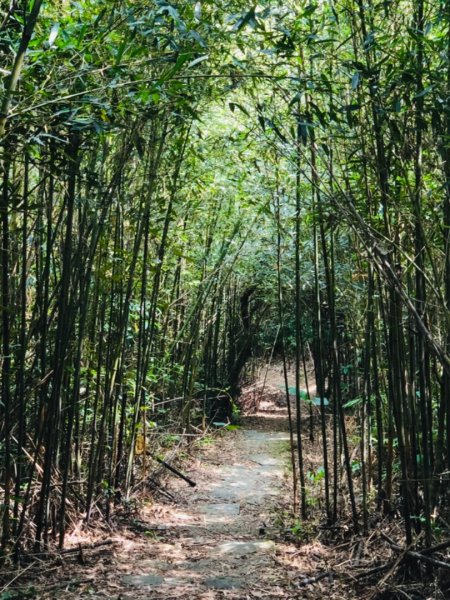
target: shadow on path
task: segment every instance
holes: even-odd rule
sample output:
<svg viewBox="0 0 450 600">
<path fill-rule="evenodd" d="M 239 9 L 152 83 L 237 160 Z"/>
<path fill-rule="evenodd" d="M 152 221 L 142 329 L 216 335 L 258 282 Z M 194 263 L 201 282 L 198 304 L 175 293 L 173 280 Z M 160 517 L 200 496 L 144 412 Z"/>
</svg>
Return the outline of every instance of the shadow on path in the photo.
<svg viewBox="0 0 450 600">
<path fill-rule="evenodd" d="M 201 450 L 196 457 L 190 475 L 198 482 L 194 492 L 188 491 L 177 482 L 175 488 L 182 500 L 179 504 L 168 506 L 162 519 L 170 540 L 148 542 L 148 558 L 141 558 L 133 567 L 132 572 L 122 577 L 122 584 L 130 590 L 121 598 L 129 600 L 136 598 L 250 598 L 284 598 L 282 576 L 276 556 L 276 543 L 263 536 L 273 517 L 271 510 L 281 490 L 283 475 L 286 469 L 288 444 L 287 421 L 283 409 L 275 409 L 267 413 L 245 418 L 241 429 L 227 433 L 214 444 Z M 151 508 L 148 517 L 154 516 Z"/>
</svg>

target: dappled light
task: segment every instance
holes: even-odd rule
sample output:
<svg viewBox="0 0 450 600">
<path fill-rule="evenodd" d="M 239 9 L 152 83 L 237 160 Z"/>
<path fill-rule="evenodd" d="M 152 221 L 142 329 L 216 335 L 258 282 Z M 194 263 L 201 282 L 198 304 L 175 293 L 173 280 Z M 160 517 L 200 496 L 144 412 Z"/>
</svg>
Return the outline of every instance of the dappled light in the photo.
<svg viewBox="0 0 450 600">
<path fill-rule="evenodd" d="M 450 0 L 264 0 L 254 5 L 238 0 L 5 0 L 0 3 L 0 600 L 149 599 L 288 599 L 444 600 L 450 591 Z"/>
</svg>

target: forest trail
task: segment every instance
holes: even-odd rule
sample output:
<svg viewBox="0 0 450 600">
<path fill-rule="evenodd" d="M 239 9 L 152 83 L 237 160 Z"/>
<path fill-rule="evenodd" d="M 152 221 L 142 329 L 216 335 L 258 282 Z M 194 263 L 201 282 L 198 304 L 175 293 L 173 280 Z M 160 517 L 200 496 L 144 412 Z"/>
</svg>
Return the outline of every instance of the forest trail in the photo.
<svg viewBox="0 0 450 600">
<path fill-rule="evenodd" d="M 313 586 L 299 589 L 300 584 L 328 565 L 328 549 L 315 541 L 300 544 L 286 534 L 284 519 L 291 501 L 288 422 L 285 409 L 264 400 L 258 413 L 243 418 L 240 429 L 225 432 L 214 439 L 206 438 L 200 448 L 194 451 L 186 472 L 197 484 L 194 489 L 175 477 L 165 481 L 173 501 L 160 496 L 145 506 L 131 527 L 121 528 L 109 538 L 115 541 L 114 548 L 81 567 L 70 570 L 68 565 L 63 569 L 72 583 L 65 586 L 65 600 L 112 598 L 116 600 L 154 599 L 201 600 L 226 598 L 239 599 L 263 599 L 296 598 L 317 598 L 323 593 L 322 582 Z M 61 584 L 56 591 L 39 597 L 53 600 L 61 597 Z"/>
<path fill-rule="evenodd" d="M 196 455 L 194 468 L 189 474 L 198 482 L 194 492 L 177 485 L 180 503 L 165 510 L 163 520 L 169 539 L 162 544 L 150 542 L 141 559 L 133 563 L 133 572 L 122 578 L 122 582 L 132 588 L 125 598 L 205 598 L 227 597 L 231 598 L 264 597 L 280 597 L 280 570 L 276 555 L 276 544 L 265 535 L 274 519 L 271 512 L 282 485 L 282 477 L 286 466 L 288 437 L 284 419 L 263 419 L 259 417 L 221 439 L 214 447 L 207 447 Z"/>
<path fill-rule="evenodd" d="M 2 0 L 0 10 L 0 600 L 186 598 L 321 598 L 375 600 L 450 600 L 450 1 L 240 2 L 109 0 Z M 229 398 L 239 403 L 243 423 L 223 431 L 220 423 L 234 413 Z"/>
</svg>

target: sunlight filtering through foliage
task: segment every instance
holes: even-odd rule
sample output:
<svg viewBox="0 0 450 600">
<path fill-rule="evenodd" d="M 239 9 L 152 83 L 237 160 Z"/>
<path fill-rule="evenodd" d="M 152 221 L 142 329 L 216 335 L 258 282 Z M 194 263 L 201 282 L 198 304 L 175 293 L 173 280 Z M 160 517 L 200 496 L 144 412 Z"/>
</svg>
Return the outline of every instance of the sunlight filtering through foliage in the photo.
<svg viewBox="0 0 450 600">
<path fill-rule="evenodd" d="M 179 2 L 128 0 L 10 1 L 0 6 L 0 342 L 0 433 L 1 543 L 4 553 L 63 544 L 71 511 L 89 522 L 95 517 L 107 520 L 148 476 L 148 464 L 168 436 L 199 433 L 211 422 L 235 428 L 241 386 L 251 378 L 252 368 L 272 357 L 294 366 L 296 380 L 285 385 L 291 428 L 291 455 L 295 509 L 304 521 L 314 515 L 329 527 L 349 518 L 353 532 L 368 533 L 375 514 L 401 520 L 406 544 L 430 546 L 448 533 L 450 441 L 450 2 L 442 0 L 279 2 Z M 301 441 L 307 434 L 324 455 L 320 474 L 310 472 Z M 319 486 L 324 500 L 313 511 L 307 504 L 307 485 Z M 318 389 L 311 394 L 301 383 L 308 374 Z"/>
</svg>

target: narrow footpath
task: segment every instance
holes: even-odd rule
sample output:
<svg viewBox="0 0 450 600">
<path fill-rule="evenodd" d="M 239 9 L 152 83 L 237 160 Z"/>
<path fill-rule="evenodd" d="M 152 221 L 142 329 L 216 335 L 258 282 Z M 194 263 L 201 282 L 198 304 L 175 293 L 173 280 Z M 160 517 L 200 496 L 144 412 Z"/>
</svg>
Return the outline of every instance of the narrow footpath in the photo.
<svg viewBox="0 0 450 600">
<path fill-rule="evenodd" d="M 129 523 L 108 535 L 114 546 L 101 551 L 91 557 L 87 552 L 84 564 L 70 571 L 67 564 L 62 569 L 71 582 L 39 597 L 52 600 L 64 596 L 65 600 L 86 599 L 142 600 L 159 599 L 169 600 L 256 599 L 271 599 L 317 598 L 337 592 L 332 583 L 325 580 L 306 586 L 307 579 L 328 568 L 331 550 L 316 541 L 303 540 L 300 544 L 287 529 L 293 522 L 287 515 L 291 505 L 291 475 L 289 471 L 289 436 L 286 409 L 263 401 L 258 414 L 244 418 L 240 428 L 205 439 L 193 452 L 191 462 L 186 465 L 187 474 L 198 484 L 193 489 L 183 481 L 171 476 L 165 480 L 164 495 L 156 494 L 155 499 L 143 507 Z"/>
<path fill-rule="evenodd" d="M 148 553 L 133 564 L 133 572 L 123 577 L 122 582 L 134 590 L 125 598 L 214 598 L 218 597 L 245 598 L 250 592 L 252 597 L 280 597 L 280 570 L 276 555 L 276 545 L 269 537 L 274 516 L 271 512 L 282 485 L 283 472 L 286 468 L 286 454 L 288 439 L 286 432 L 251 428 L 230 432 L 213 447 L 206 448 L 197 455 L 194 470 L 189 473 L 198 481 L 194 492 L 177 485 L 177 494 L 182 501 L 164 511 L 164 528 L 159 533 L 173 535 L 173 539 L 154 544 L 149 540 Z"/>
<path fill-rule="evenodd" d="M 196 484 L 195 488 L 166 471 L 152 495 L 147 497 L 138 487 L 132 500 L 117 507 L 110 523 L 99 519 L 87 530 L 82 521 L 73 522 L 66 549 L 46 556 L 32 555 L 25 558 L 0 586 L 0 600 L 219 600 L 224 599 L 247 600 L 323 600 L 364 600 L 408 598 L 444 598 L 439 591 L 440 583 L 425 585 L 418 580 L 405 589 L 424 590 L 425 595 L 391 594 L 386 583 L 391 576 L 396 590 L 404 591 L 393 577 L 398 558 L 386 546 L 383 520 L 366 539 L 353 533 L 347 511 L 336 526 L 328 527 L 322 520 L 322 482 L 319 474 L 323 462 L 320 440 L 308 441 L 308 417 L 305 413 L 303 445 L 305 469 L 307 476 L 307 502 L 311 517 L 303 522 L 292 514 L 292 480 L 287 412 L 276 377 L 272 377 L 273 383 L 264 387 L 264 395 L 252 392 L 243 399 L 250 412 L 258 405 L 258 413 L 243 417 L 240 427 L 205 435 L 192 444 L 189 454 L 184 456 L 183 469 Z M 147 463 L 147 481 L 151 481 L 159 465 Z M 387 522 L 390 532 L 395 525 L 398 540 L 401 536 L 401 523 Z M 374 573 L 380 578 L 377 583 L 367 577 Z"/>
</svg>

